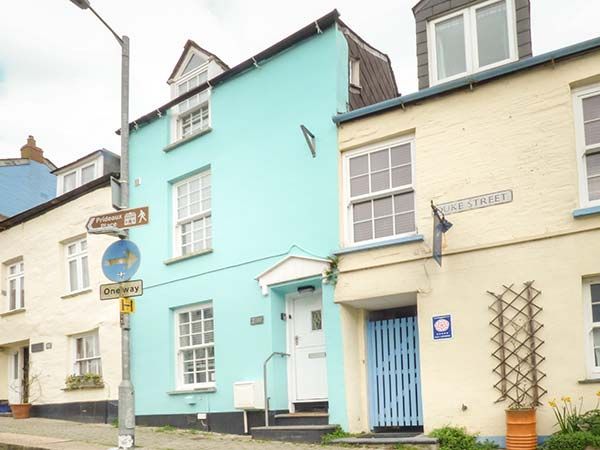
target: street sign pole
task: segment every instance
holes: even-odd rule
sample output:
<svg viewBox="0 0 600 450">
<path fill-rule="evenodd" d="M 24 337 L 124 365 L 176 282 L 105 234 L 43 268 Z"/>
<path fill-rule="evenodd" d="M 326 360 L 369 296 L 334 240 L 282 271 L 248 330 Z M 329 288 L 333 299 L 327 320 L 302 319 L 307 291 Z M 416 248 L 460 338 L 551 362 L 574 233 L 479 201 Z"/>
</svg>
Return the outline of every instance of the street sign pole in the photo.
<svg viewBox="0 0 600 450">
<path fill-rule="evenodd" d="M 128 449 L 135 446 L 135 412 L 134 389 L 131 379 L 130 348 L 130 319 L 129 314 L 120 314 L 122 327 L 122 379 L 119 389 L 119 406 L 118 411 L 119 433 L 118 443 L 120 448 Z M 124 209 L 129 207 L 129 50 L 129 36 L 122 36 L 122 67 L 121 102 L 121 157 L 120 161 L 121 203 Z"/>
</svg>

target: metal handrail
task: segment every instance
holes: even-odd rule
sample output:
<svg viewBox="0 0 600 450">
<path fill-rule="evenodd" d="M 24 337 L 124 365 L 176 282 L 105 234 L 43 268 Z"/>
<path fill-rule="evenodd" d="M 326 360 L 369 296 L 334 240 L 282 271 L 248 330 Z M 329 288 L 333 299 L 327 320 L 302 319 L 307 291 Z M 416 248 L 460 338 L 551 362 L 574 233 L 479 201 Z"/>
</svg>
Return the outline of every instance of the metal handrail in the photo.
<svg viewBox="0 0 600 450">
<path fill-rule="evenodd" d="M 278 355 L 282 357 L 288 357 L 291 355 L 288 353 L 278 352 L 274 352 L 264 361 L 263 368 L 263 389 L 264 393 L 265 413 L 265 426 L 269 427 L 269 401 L 267 385 L 267 364 L 271 359 L 274 356 Z"/>
</svg>

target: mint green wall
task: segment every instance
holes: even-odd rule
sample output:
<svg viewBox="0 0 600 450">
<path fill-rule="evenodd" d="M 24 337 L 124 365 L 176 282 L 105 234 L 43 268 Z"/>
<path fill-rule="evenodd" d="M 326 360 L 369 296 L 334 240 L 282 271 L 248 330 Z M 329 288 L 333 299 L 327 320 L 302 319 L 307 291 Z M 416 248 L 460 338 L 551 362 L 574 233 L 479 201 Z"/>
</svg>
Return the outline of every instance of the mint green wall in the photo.
<svg viewBox="0 0 600 450">
<path fill-rule="evenodd" d="M 347 50 L 344 38 L 333 26 L 322 34 L 305 41 L 213 89 L 211 99 L 212 131 L 166 153 L 162 150 L 169 143 L 170 117 L 162 117 L 131 134 L 131 179 L 141 178 L 141 186 L 131 188 L 131 206 L 150 205 L 150 225 L 131 230 L 131 238 L 141 248 L 142 260 L 139 276 L 145 281 L 145 295 L 139 299 L 133 319 L 133 374 L 136 392 L 136 414 L 143 415 L 233 411 L 233 382 L 262 379 L 262 364 L 272 351 L 285 351 L 285 323 L 279 316 L 285 310 L 284 293 L 276 290 L 263 297 L 255 277 L 290 253 L 326 257 L 338 248 L 338 168 L 337 131 L 331 119 L 336 112 L 344 110 L 347 102 Z M 192 396 L 166 394 L 175 389 L 175 363 L 173 309 L 212 299 L 214 309 L 217 392 Z M 210 166 L 212 177 L 213 252 L 168 265 L 163 262 L 172 256 L 171 182 Z M 331 422 L 346 426 L 341 337 L 338 306 L 333 303 L 333 288 L 324 286 L 324 320 L 327 344 L 330 412 Z M 285 361 L 278 360 L 270 368 L 272 408 L 287 409 L 287 380 Z M 317 158 L 312 158 L 299 127 L 302 123 L 317 136 Z M 250 317 L 265 316 L 264 325 L 250 326 Z"/>
</svg>

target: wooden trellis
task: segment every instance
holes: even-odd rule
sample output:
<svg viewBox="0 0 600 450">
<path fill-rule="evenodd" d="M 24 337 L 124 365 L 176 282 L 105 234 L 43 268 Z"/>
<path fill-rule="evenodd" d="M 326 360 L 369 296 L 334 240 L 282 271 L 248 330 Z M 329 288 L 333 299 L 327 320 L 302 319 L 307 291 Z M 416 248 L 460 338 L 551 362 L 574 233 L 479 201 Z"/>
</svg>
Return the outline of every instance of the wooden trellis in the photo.
<svg viewBox="0 0 600 450">
<path fill-rule="evenodd" d="M 494 331 L 492 340 L 496 347 L 492 356 L 497 363 L 493 370 L 499 379 L 494 385 L 495 389 L 501 393 L 496 402 L 507 400 L 511 401 L 511 407 L 535 406 L 541 405 L 540 400 L 548 391 L 539 384 L 547 375 L 539 368 L 545 359 L 539 351 L 544 342 L 538 335 L 543 326 L 538 317 L 543 309 L 535 302 L 542 293 L 533 286 L 534 281 L 525 282 L 521 289 L 515 289 L 513 284 L 508 286 L 504 285 L 502 293 L 498 294 L 488 291 L 495 299 L 489 308 L 494 312 L 494 317 L 490 323 Z"/>
</svg>

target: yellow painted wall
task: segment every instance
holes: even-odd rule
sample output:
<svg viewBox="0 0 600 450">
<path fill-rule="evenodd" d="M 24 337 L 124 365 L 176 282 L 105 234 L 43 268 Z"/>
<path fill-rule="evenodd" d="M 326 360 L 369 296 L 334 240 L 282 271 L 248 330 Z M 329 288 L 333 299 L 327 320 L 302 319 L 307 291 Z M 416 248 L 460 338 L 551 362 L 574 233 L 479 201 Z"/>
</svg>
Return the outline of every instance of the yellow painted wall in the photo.
<svg viewBox="0 0 600 450">
<path fill-rule="evenodd" d="M 110 188 L 101 188 L 33 219 L 0 233 L 0 266 L 2 270 L 2 290 L 5 291 L 6 261 L 22 256 L 25 264 L 25 311 L 11 315 L 0 315 L 0 381 L 0 398 L 6 398 L 8 351 L 15 347 L 15 342 L 26 341 L 30 344 L 41 343 L 51 343 L 53 348 L 31 354 L 31 374 L 38 378 L 42 393 L 34 392 L 32 396 L 37 398 L 36 404 L 44 404 L 117 399 L 120 376 L 120 335 L 118 306 L 116 301 L 99 301 L 99 284 L 108 282 L 101 273 L 101 256 L 105 249 L 115 239 L 107 236 L 87 235 L 90 289 L 78 295 L 67 297 L 67 279 L 64 241 L 86 235 L 85 225 L 89 216 L 112 210 Z M 70 335 L 98 329 L 104 384 L 104 389 L 83 390 L 64 392 L 65 377 L 73 373 L 73 348 L 69 341 Z M 7 297 L 3 294 L 0 298 L 0 311 L 4 313 L 7 309 Z M 41 390 L 33 386 L 32 391 Z"/>
<path fill-rule="evenodd" d="M 590 409 L 595 405 L 595 394 L 600 385 L 580 385 L 578 381 L 586 378 L 586 355 L 581 277 L 600 274 L 600 216 L 574 220 L 571 212 L 580 207 L 579 202 L 571 88 L 600 79 L 600 52 L 595 52 L 498 79 L 487 84 L 426 100 L 413 105 L 342 124 L 338 132 L 341 152 L 412 133 L 416 140 L 416 220 L 419 233 L 424 235 L 426 241 L 342 255 L 335 300 L 346 307 L 365 308 L 365 299 L 416 291 L 420 330 L 424 417 L 426 430 L 452 423 L 466 426 L 487 436 L 504 435 L 504 403 L 494 404 L 498 396 L 492 386 L 497 380 L 493 375 L 491 314 L 488 308 L 493 299 L 486 291 L 498 291 L 503 284 L 536 280 L 535 286 L 542 290 L 544 355 L 542 370 L 549 375 L 541 384 L 550 392 L 543 400 L 564 395 L 586 396 Z M 432 218 L 429 202 L 441 203 L 512 188 L 514 196 L 512 203 L 449 215 L 454 226 L 446 236 L 442 269 L 431 260 Z M 363 380 L 360 389 L 348 387 L 350 426 L 353 431 L 365 431 L 366 382 L 364 345 L 357 348 L 355 334 L 363 333 L 363 322 L 349 313 L 341 315 L 344 323 L 346 379 Z M 452 313 L 455 338 L 446 342 L 432 341 L 431 316 Z M 550 434 L 555 421 L 547 405 L 538 409 L 540 434 Z M 345 206 L 340 204 L 342 236 L 345 232 Z"/>
</svg>

